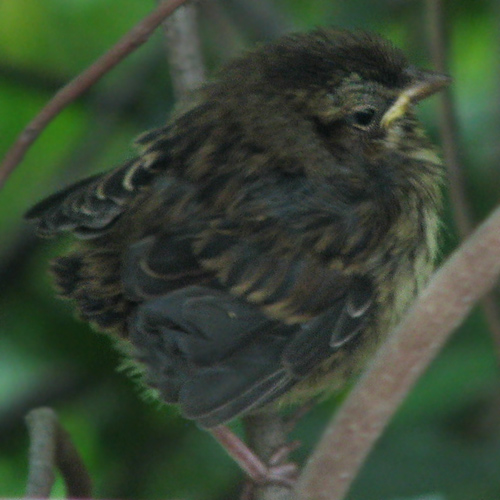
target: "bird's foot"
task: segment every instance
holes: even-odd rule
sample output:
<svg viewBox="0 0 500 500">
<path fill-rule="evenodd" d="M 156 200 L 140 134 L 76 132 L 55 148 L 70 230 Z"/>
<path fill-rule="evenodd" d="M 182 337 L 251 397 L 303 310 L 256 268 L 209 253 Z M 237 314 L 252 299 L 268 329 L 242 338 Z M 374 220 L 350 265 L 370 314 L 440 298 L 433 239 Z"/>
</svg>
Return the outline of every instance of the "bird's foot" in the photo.
<svg viewBox="0 0 500 500">
<path fill-rule="evenodd" d="M 267 465 L 235 434 L 231 430 L 224 426 L 218 426 L 211 430 L 212 435 L 219 442 L 245 473 L 249 479 L 251 484 L 260 486 L 271 485 L 283 486 L 291 489 L 294 485 L 298 471 L 297 465 L 290 462 L 285 462 L 289 455 L 300 444 L 296 441 L 285 445 L 279 448 L 271 457 Z"/>
<path fill-rule="evenodd" d="M 240 500 L 255 500 L 256 490 L 259 488 L 272 486 L 284 488 L 291 490 L 294 488 L 298 473 L 298 466 L 294 463 L 285 461 L 290 453 L 299 445 L 298 441 L 285 445 L 276 451 L 271 458 L 267 466 L 261 462 L 263 467 L 256 476 L 248 478 L 244 484 Z"/>
</svg>

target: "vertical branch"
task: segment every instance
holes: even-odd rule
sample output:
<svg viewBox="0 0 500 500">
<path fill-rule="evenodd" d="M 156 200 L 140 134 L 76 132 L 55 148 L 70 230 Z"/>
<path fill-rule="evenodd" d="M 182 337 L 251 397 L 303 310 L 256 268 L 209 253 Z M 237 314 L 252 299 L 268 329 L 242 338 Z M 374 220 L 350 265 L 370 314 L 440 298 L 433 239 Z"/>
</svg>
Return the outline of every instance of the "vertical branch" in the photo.
<svg viewBox="0 0 500 500">
<path fill-rule="evenodd" d="M 30 436 L 29 471 L 26 498 L 49 498 L 54 481 L 54 468 L 59 469 L 65 481 L 68 497 L 75 498 L 91 498 L 91 479 L 82 460 L 73 444 L 69 435 L 61 426 L 54 411 L 49 408 L 39 408 L 30 412 L 26 417 L 26 421 Z"/>
<path fill-rule="evenodd" d="M 35 410 L 26 415 L 26 422 L 30 437 L 29 462 L 29 468 L 26 495 L 27 498 L 49 498 L 55 479 L 54 467 L 56 454 L 56 442 L 54 426 L 54 414 L 47 412 L 42 412 Z"/>
<path fill-rule="evenodd" d="M 173 86 L 175 95 L 178 100 L 182 99 L 191 91 L 200 86 L 205 78 L 205 73 L 199 37 L 199 33 L 197 21 L 197 7 L 195 3 L 191 2 L 179 7 L 163 24 L 166 40 L 166 44 Z"/>
<path fill-rule="evenodd" d="M 268 464 L 276 452 L 287 447 L 287 435 L 282 417 L 276 412 L 268 411 L 245 417 L 244 420 L 248 443 L 251 449 L 262 459 L 264 463 Z M 274 485 L 270 484 L 259 487 L 256 486 L 255 497 L 256 500 L 289 500 L 291 493 L 290 489 L 284 486 Z"/>
<path fill-rule="evenodd" d="M 461 238 L 465 238 L 473 230 L 472 213 L 470 205 L 465 192 L 464 167 L 461 161 L 462 154 L 459 149 L 461 143 L 458 122 L 455 111 L 451 88 L 447 87 L 440 92 L 440 127 L 442 138 L 442 146 L 448 170 L 450 193 L 456 225 Z M 449 72 L 447 55 L 448 51 L 447 42 L 446 22 L 442 0 L 427 0 L 427 21 L 431 50 L 432 59 L 436 70 L 445 73 Z"/>
<path fill-rule="evenodd" d="M 496 58 L 495 62 L 496 66 L 494 69 L 496 94 L 494 97 L 494 114 L 495 118 L 494 122 L 493 137 L 500 137 L 500 58 Z M 495 17 L 495 37 L 493 42 L 493 46 L 500 47 L 500 3 L 495 1 L 494 6 L 493 14 Z M 496 140 L 495 143 L 493 153 L 493 164 L 496 168 L 498 163 L 498 158 L 500 158 L 500 141 Z"/>
<path fill-rule="evenodd" d="M 460 150 L 460 133 L 451 88 L 445 88 L 441 94 L 440 125 L 444 155 L 448 170 L 450 194 L 456 226 L 462 239 L 466 238 L 472 231 L 474 226 L 471 207 L 466 195 L 464 176 L 464 167 L 461 160 L 464 156 Z M 448 73 L 446 18 L 442 0 L 427 0 L 426 8 L 428 21 L 431 52 L 435 67 L 438 71 Z M 500 316 L 498 306 L 498 299 L 493 291 L 482 299 L 481 304 L 490 330 L 494 339 L 498 355 L 500 359 Z"/>
</svg>

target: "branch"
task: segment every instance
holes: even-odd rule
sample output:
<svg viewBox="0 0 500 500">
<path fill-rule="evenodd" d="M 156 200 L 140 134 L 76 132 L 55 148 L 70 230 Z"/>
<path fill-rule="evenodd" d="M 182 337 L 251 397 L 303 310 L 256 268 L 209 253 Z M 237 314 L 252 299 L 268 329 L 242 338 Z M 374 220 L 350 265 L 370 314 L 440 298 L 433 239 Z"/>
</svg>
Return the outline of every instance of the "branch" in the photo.
<svg viewBox="0 0 500 500">
<path fill-rule="evenodd" d="M 466 194 L 464 175 L 464 167 L 461 160 L 464 156 L 460 150 L 460 131 L 451 89 L 446 87 L 441 93 L 440 126 L 445 163 L 447 164 L 450 189 L 450 195 L 455 222 L 461 238 L 465 238 L 472 232 L 474 225 L 470 204 Z M 427 0 L 426 8 L 428 21 L 431 49 L 434 65 L 437 70 L 444 73 L 448 73 L 446 20 L 444 13 L 443 0 Z M 498 298 L 493 292 L 482 298 L 481 305 L 491 333 L 495 342 L 498 357 L 500 358 L 500 318 L 498 306 Z"/>
<path fill-rule="evenodd" d="M 436 355 L 455 328 L 462 322 L 473 306 L 485 293 L 493 287 L 500 273 L 500 205 L 462 246 L 456 250 L 436 274 L 408 314 L 375 356 L 372 364 L 333 419 L 307 465 L 298 485 L 296 500 L 339 500 L 343 499 L 370 450 L 394 413 L 416 381 Z"/>
<path fill-rule="evenodd" d="M 268 411 L 244 417 L 244 423 L 249 446 L 264 463 L 269 464 L 270 462 L 278 452 L 289 447 L 287 440 L 287 433 L 283 419 L 277 411 Z M 270 484 L 266 484 L 261 486 L 253 485 L 254 490 L 252 498 L 256 500 L 290 500 L 290 488 L 283 486 Z"/>
<path fill-rule="evenodd" d="M 447 87 L 440 92 L 440 126 L 443 151 L 448 170 L 450 193 L 456 225 L 462 238 L 467 237 L 473 229 L 472 212 L 469 202 L 465 193 L 464 167 L 461 161 L 462 154 L 459 150 L 460 136 L 458 121 L 455 111 L 451 87 Z M 427 14 L 431 53 L 435 69 L 440 72 L 448 73 L 447 42 L 447 34 L 445 30 L 445 23 L 442 0 L 427 0 Z"/>
<path fill-rule="evenodd" d="M 60 470 L 66 485 L 68 497 L 77 498 L 91 498 L 91 480 L 85 466 L 71 440 L 70 435 L 62 428 L 54 411 L 49 408 L 37 408 L 26 415 L 26 421 L 30 435 L 29 472 L 26 498 L 49 498 L 54 481 L 54 468 L 56 467 Z"/>
<path fill-rule="evenodd" d="M 168 15 L 169 15 L 187 0 L 169 0 L 161 3 L 157 8 L 134 27 L 113 47 L 82 73 L 62 88 L 56 94 L 22 132 L 7 153 L 0 167 L 0 188 L 2 187 L 11 173 L 21 161 L 29 148 L 47 125 L 66 107 L 138 47 L 147 41 L 152 33 Z"/>
<path fill-rule="evenodd" d="M 175 95 L 178 101 L 183 99 L 187 94 L 201 85 L 205 78 L 204 66 L 198 31 L 197 16 L 197 7 L 195 3 L 191 2 L 181 7 L 168 19 L 163 24 L 165 35 L 171 76 Z"/>
</svg>

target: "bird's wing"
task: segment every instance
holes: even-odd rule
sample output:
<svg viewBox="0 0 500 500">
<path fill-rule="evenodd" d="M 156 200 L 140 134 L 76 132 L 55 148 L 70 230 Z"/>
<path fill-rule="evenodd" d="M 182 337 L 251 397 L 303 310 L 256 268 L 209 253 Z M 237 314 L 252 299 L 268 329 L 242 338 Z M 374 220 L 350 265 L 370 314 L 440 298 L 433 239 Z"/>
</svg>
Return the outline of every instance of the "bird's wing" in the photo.
<svg viewBox="0 0 500 500">
<path fill-rule="evenodd" d="M 79 238 L 94 238 L 106 233 L 115 222 L 123 215 L 140 193 L 153 184 L 175 165 L 181 170 L 188 158 L 196 152 L 201 142 L 206 138 L 210 124 L 203 116 L 211 107 L 211 103 L 203 103 L 187 111 L 172 124 L 145 133 L 138 137 L 135 142 L 140 152 L 137 157 L 106 173 L 93 176 L 68 187 L 39 202 L 26 213 L 26 218 L 34 223 L 38 234 L 49 237 L 64 231 L 69 231 Z"/>
<path fill-rule="evenodd" d="M 217 242 L 212 240 L 210 255 L 206 244 L 196 251 L 197 237 L 166 233 L 149 237 L 130 247 L 125 263 L 123 280 L 128 294 L 141 303 L 129 323 L 129 339 L 137 350 L 136 355 L 146 368 L 148 383 L 158 390 L 162 399 L 179 405 L 183 414 L 205 427 L 215 426 L 274 400 L 295 385 L 357 334 L 365 324 L 372 310 L 372 288 L 367 279 L 330 269 L 306 257 L 280 258 L 261 252 L 250 242 L 226 235 Z"/>
<path fill-rule="evenodd" d="M 272 320 L 256 307 L 225 292 L 206 287 L 190 286 L 166 295 L 145 301 L 136 311 L 129 323 L 130 340 L 135 348 L 135 357 L 144 365 L 148 384 L 157 390 L 161 399 L 167 402 L 178 404 L 183 414 L 204 427 L 212 427 L 226 422 L 276 399 L 306 377 L 312 370 L 335 353 L 341 344 L 357 333 L 367 319 L 367 315 L 350 309 L 354 303 L 349 294 L 316 318 L 302 324 L 288 325 L 278 320 Z"/>
<path fill-rule="evenodd" d="M 106 232 L 143 188 L 149 185 L 169 167 L 169 153 L 159 139 L 166 134 L 166 129 L 157 129 L 139 138 L 138 143 L 143 150 L 141 155 L 106 173 L 95 175 L 74 184 L 48 197 L 35 205 L 24 216 L 36 225 L 37 234 L 49 237 L 64 231 L 70 231 L 79 238 L 95 238 Z"/>
</svg>

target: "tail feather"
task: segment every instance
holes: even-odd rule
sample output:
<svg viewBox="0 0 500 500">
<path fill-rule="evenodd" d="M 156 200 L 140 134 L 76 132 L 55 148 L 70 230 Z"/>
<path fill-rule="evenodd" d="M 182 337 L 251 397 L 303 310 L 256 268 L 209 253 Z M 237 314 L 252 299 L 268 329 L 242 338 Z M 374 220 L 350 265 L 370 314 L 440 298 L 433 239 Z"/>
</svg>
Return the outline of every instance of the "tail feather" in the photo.
<svg viewBox="0 0 500 500">
<path fill-rule="evenodd" d="M 113 252 L 93 251 L 87 251 L 83 253 L 75 252 L 57 259 L 52 264 L 52 271 L 56 285 L 61 296 L 75 301 L 81 318 L 93 324 L 100 330 L 117 334 L 122 337 L 126 337 L 126 319 L 132 306 L 130 302 L 125 299 L 119 279 L 119 273 L 117 268 L 119 260 Z"/>
</svg>

